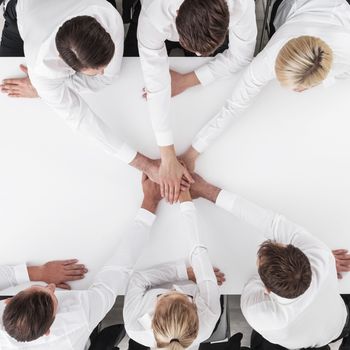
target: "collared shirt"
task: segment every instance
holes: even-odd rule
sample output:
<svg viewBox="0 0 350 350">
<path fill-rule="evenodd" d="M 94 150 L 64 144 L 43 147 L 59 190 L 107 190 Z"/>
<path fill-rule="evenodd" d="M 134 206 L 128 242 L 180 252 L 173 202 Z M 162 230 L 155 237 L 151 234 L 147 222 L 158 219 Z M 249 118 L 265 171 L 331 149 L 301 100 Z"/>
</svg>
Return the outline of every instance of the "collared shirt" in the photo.
<svg viewBox="0 0 350 350">
<path fill-rule="evenodd" d="M 88 105 L 81 96 L 81 93 L 98 91 L 114 82 L 120 71 L 123 52 L 124 30 L 122 19 L 117 11 L 106 0 L 78 0 L 74 1 L 68 0 L 48 0 L 44 2 L 37 0 L 18 0 L 17 9 L 19 31 L 24 43 L 24 50 L 30 78 L 40 97 L 74 129 L 84 133 L 98 140 L 108 152 L 129 163 L 135 158 L 136 152 L 125 143 L 113 135 L 105 123 Z M 105 69 L 104 74 L 96 76 L 89 76 L 76 72 L 59 57 L 55 42 L 56 33 L 63 23 L 72 18 L 84 15 L 94 17 L 110 35 L 115 45 L 115 54 L 112 60 Z"/>
<path fill-rule="evenodd" d="M 130 275 L 135 263 L 147 242 L 151 226 L 155 219 L 155 215 L 141 208 L 132 225 L 117 245 L 114 255 L 96 275 L 92 284 L 88 290 L 56 291 L 56 296 L 58 300 L 58 310 L 53 324 L 50 329 L 50 334 L 28 343 L 19 343 L 8 335 L 0 322 L 0 350 L 25 349 L 38 350 L 42 349 L 59 350 L 86 350 L 90 334 L 112 307 L 118 294 L 124 293 Z M 29 282 L 28 278 L 24 282 L 24 267 L 12 268 L 5 267 L 0 270 L 0 277 L 5 279 L 0 283 L 3 288 L 17 283 Z M 2 315 L 6 304 L 2 301 L 0 305 L 0 315 Z M 8 295 L 17 294 L 7 290 L 1 293 Z"/>
<path fill-rule="evenodd" d="M 138 26 L 138 42 L 141 61 L 147 92 L 147 102 L 152 123 L 158 145 L 164 146 L 173 144 L 173 138 L 169 116 L 169 112 L 171 93 L 171 81 L 169 71 L 169 63 L 165 44 L 165 40 L 179 41 L 179 35 L 177 31 L 175 21 L 178 10 L 184 0 L 173 0 L 169 1 L 155 0 L 143 0 Z M 253 0 L 227 0 L 230 13 L 229 38 L 229 48 L 223 53 L 217 55 L 214 59 L 204 66 L 194 71 L 201 83 L 205 85 L 220 77 L 226 76 L 241 69 L 247 65 L 253 57 L 257 33 L 255 15 L 255 4 Z"/>
<path fill-rule="evenodd" d="M 290 39 L 305 35 L 319 37 L 331 47 L 334 56 L 332 69 L 323 84 L 327 86 L 337 78 L 342 78 L 350 75 L 350 7 L 346 0 L 292 0 L 283 2 L 293 4 L 289 10 L 288 15 L 284 17 L 279 17 L 279 24 L 283 23 L 276 32 L 262 52 L 257 55 L 243 73 L 236 85 L 231 96 L 219 113 L 202 128 L 193 141 L 192 145 L 200 154 L 231 125 L 249 105 L 252 99 L 272 80 L 276 78 L 275 69 L 275 61 L 280 50 Z"/>
<path fill-rule="evenodd" d="M 272 343 L 291 349 L 321 347 L 336 339 L 341 333 L 345 325 L 347 317 L 346 307 L 339 293 L 335 259 L 331 251 L 325 244 L 301 227 L 288 220 L 283 216 L 262 208 L 238 196 L 223 190 L 219 194 L 216 204 L 251 225 L 264 234 L 265 238 L 284 244 L 291 244 L 300 249 L 310 261 L 312 273 L 312 281 L 310 286 L 304 294 L 294 299 L 283 298 L 273 293 L 267 293 L 265 287 L 258 274 L 251 278 L 243 289 L 241 300 L 241 309 L 250 326 Z"/>
<path fill-rule="evenodd" d="M 192 345 L 196 345 L 209 338 L 221 313 L 220 300 L 220 294 L 215 275 L 206 248 L 200 244 L 196 218 L 196 213 L 195 208 L 192 202 L 183 202 L 180 206 L 186 231 L 188 235 L 188 239 L 193 248 L 190 254 L 190 262 L 193 268 L 196 278 L 196 284 L 188 280 L 187 272 L 185 263 L 181 262 L 161 265 L 147 270 L 134 272 L 130 279 L 125 299 L 124 312 L 124 319 L 126 331 L 130 337 L 137 342 L 146 346 L 152 347 L 156 347 L 156 342 L 151 325 L 152 320 L 158 295 L 166 293 L 172 290 L 177 290 L 188 295 L 193 296 L 193 301 L 197 306 L 199 321 L 199 333 Z"/>
</svg>

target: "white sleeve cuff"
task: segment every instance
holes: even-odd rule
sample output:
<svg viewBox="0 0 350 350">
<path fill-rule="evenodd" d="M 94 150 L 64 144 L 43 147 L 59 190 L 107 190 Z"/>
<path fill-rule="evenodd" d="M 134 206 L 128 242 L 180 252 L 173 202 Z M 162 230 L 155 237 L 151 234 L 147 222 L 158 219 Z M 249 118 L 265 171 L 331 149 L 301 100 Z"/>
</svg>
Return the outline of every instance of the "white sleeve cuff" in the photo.
<svg viewBox="0 0 350 350">
<path fill-rule="evenodd" d="M 176 264 L 177 275 L 179 280 L 188 280 L 187 268 L 185 263 L 181 263 L 177 265 Z"/>
<path fill-rule="evenodd" d="M 18 285 L 30 282 L 30 280 L 27 267 L 26 264 L 22 264 L 14 266 L 14 270 L 16 282 Z"/>
<path fill-rule="evenodd" d="M 195 73 L 198 79 L 203 86 L 205 86 L 209 84 L 213 81 L 215 80 L 215 78 L 212 73 L 207 63 L 204 65 L 195 70 Z"/>
<path fill-rule="evenodd" d="M 191 201 L 188 201 L 180 203 L 180 208 L 181 212 L 190 211 L 195 211 L 196 209 L 193 202 Z"/>
<path fill-rule="evenodd" d="M 216 200 L 216 202 L 215 204 L 219 207 L 228 211 L 230 211 L 232 208 L 237 197 L 236 195 L 229 192 L 225 190 L 221 190 Z"/>
<path fill-rule="evenodd" d="M 198 153 L 203 153 L 206 149 L 208 145 L 206 145 L 208 144 L 201 139 L 199 138 L 193 141 L 192 146 Z"/>
<path fill-rule="evenodd" d="M 124 143 L 121 148 L 118 152 L 117 156 L 123 161 L 128 164 L 133 161 L 137 154 L 137 151 L 136 151 L 128 145 L 129 144 Z"/>
<path fill-rule="evenodd" d="M 156 215 L 143 208 L 140 208 L 135 220 L 140 221 L 144 223 L 148 226 L 152 226 L 156 218 Z"/>
<path fill-rule="evenodd" d="M 168 131 L 160 132 L 155 132 L 155 135 L 158 146 L 163 147 L 175 144 L 174 143 L 173 134 L 171 130 Z"/>
</svg>

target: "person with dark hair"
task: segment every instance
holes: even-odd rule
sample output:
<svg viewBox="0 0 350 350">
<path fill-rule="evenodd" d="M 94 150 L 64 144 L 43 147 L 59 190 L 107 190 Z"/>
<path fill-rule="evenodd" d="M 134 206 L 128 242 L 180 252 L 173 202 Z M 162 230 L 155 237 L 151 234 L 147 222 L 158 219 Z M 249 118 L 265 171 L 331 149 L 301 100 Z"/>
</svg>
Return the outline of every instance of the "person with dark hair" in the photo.
<svg viewBox="0 0 350 350">
<path fill-rule="evenodd" d="M 76 260 L 66 261 L 47 264 L 35 271 L 28 269 L 29 275 L 33 274 L 33 280 L 42 280 L 50 284 L 44 286 L 33 286 L 23 290 L 14 296 L 0 303 L 0 313 L 2 317 L 0 324 L 0 349 L 38 349 L 63 350 L 67 349 L 82 350 L 87 349 L 90 344 L 89 337 L 96 327 L 115 303 L 117 294 L 125 292 L 129 277 L 135 264 L 147 242 L 158 205 L 161 199 L 158 185 L 153 182 L 143 173 L 142 182 L 144 197 L 142 203 L 133 223 L 118 243 L 111 258 L 104 265 L 96 275 L 88 290 L 58 291 L 55 286 L 68 289 L 67 281 L 82 278 L 87 271 L 84 266 L 78 265 Z M 6 280 L 4 285 L 0 278 L 0 288 L 5 288 L 9 285 L 26 281 L 24 266 L 12 268 L 0 269 L 0 277 Z M 120 336 L 116 333 L 115 338 Z"/>
<path fill-rule="evenodd" d="M 251 349 L 258 350 L 279 350 L 323 347 L 334 341 L 344 339 L 343 343 L 347 343 L 346 337 L 350 335 L 349 310 L 349 301 L 339 294 L 337 275 L 341 278 L 341 272 L 350 272 L 350 254 L 344 249 L 332 251 L 316 237 L 312 235 L 304 228 L 290 221 L 283 216 L 262 208 L 234 194 L 210 184 L 198 175 L 193 173 L 195 181 L 190 190 L 193 198 L 205 198 L 231 213 L 236 217 L 251 225 L 265 236 L 266 240 L 259 248 L 257 261 L 258 273 L 248 281 L 242 292 L 241 301 L 241 309 L 250 326 L 254 329 L 251 342 Z"/>
<path fill-rule="evenodd" d="M 157 143 L 160 148 L 161 158 L 159 177 L 162 194 L 172 203 L 178 201 L 181 180 L 185 178 L 192 183 L 191 175 L 176 157 L 169 113 L 171 95 L 175 95 L 192 86 L 200 84 L 206 85 L 217 79 L 239 70 L 248 65 L 253 57 L 257 33 L 255 15 L 255 2 L 251 0 L 144 0 L 139 17 L 137 30 L 138 46 L 145 83 L 145 95 Z M 182 76 L 178 73 L 169 71 L 169 62 L 166 47 L 166 42 L 178 42 L 186 51 L 199 56 L 206 56 L 213 55 L 224 43 L 229 35 L 229 47 L 209 62 L 195 71 Z M 125 45 L 129 46 L 127 39 Z"/>
<path fill-rule="evenodd" d="M 27 67 L 22 65 L 21 70 L 28 76 L 17 79 L 5 79 L 0 86 L 2 92 L 11 97 L 40 97 L 73 128 L 92 137 L 101 143 L 105 150 L 125 162 L 148 174 L 154 181 L 158 181 L 158 165 L 134 150 L 126 143 L 114 135 L 106 124 L 89 106 L 80 95 L 85 92 L 96 92 L 113 83 L 120 73 L 123 51 L 124 29 L 121 17 L 115 8 L 107 0 L 59 0 L 47 0 L 43 2 L 39 0 L 11 0 L 7 3 L 6 11 L 12 13 L 13 35 L 9 35 L 9 23 L 6 24 L 2 42 L 9 48 L 17 45 L 18 51 L 23 50 L 24 41 L 24 51 Z M 12 50 L 11 55 L 15 54 Z"/>
</svg>

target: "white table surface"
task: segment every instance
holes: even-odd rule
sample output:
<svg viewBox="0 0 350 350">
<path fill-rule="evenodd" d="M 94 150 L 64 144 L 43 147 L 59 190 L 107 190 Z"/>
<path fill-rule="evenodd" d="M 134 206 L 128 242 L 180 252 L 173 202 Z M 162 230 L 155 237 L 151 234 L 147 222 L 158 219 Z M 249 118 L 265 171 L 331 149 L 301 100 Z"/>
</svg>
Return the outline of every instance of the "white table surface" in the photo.
<svg viewBox="0 0 350 350">
<path fill-rule="evenodd" d="M 86 288 L 97 270 L 110 255 L 137 211 L 142 197 L 139 172 L 105 153 L 96 142 L 74 132 L 40 100 L 11 99 L 0 95 L 0 231 L 1 237 L 0 264 L 13 264 L 25 261 L 31 264 L 42 263 L 51 259 L 78 258 L 88 266 L 90 272 L 84 280 L 74 284 L 73 288 Z M 259 204 L 283 213 L 323 240 L 332 248 L 350 248 L 350 126 L 349 101 L 350 81 L 338 81 L 334 86 L 327 88 L 318 87 L 300 94 L 281 89 L 276 81 L 268 85 L 239 120 L 198 160 L 197 171 L 215 184 L 238 193 Z M 255 271 L 257 245 L 263 240 L 261 234 L 205 200 L 196 200 L 202 239 L 209 249 L 213 264 L 221 268 L 227 275 L 227 282 L 222 288 L 223 293 L 240 294 L 244 284 Z M 140 151 L 151 157 L 159 157 L 146 108 L 146 102 L 141 98 L 143 83 L 138 58 L 124 59 L 121 78 L 116 84 L 95 95 L 86 95 L 86 100 L 107 123 Z M 230 93 L 237 76 L 214 83 L 207 88 L 197 87 L 173 99 L 171 115 L 178 154 L 185 150 L 200 127 L 218 111 Z M 185 236 L 182 232 L 178 205 L 171 206 L 161 202 L 151 238 L 137 266 L 144 267 L 187 257 L 188 249 Z M 0 79 L 17 75 L 17 66 L 24 60 L 3 58 L 0 62 Z M 173 67 L 184 72 L 201 64 L 202 58 L 178 58 L 171 60 Z M 346 276 L 339 286 L 342 292 L 350 293 L 350 276 Z"/>
</svg>

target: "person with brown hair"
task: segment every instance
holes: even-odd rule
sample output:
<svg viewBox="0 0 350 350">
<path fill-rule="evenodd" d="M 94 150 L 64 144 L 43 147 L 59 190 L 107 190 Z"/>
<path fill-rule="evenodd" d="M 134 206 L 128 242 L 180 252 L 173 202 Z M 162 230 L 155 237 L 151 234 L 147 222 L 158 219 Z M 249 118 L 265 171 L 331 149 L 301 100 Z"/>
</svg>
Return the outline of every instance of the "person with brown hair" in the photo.
<svg viewBox="0 0 350 350">
<path fill-rule="evenodd" d="M 346 0 L 298 0 L 292 1 L 284 0 L 276 10 L 275 25 L 276 31 L 264 49 L 256 56 L 240 78 L 234 88 L 231 96 L 220 111 L 203 127 L 195 137 L 190 148 L 186 151 L 182 158 L 189 171 L 194 171 L 196 159 L 240 116 L 249 105 L 253 98 L 270 82 L 275 79 L 284 87 L 299 92 L 321 85 L 325 87 L 334 82 L 335 78 L 344 78 L 350 76 L 350 7 Z"/>
<path fill-rule="evenodd" d="M 253 57 L 257 33 L 255 15 L 255 4 L 253 0 L 144 0 L 138 21 L 137 34 L 138 46 L 145 83 L 145 94 L 151 120 L 157 143 L 160 148 L 161 162 L 159 173 L 159 178 L 162 194 L 170 203 L 177 202 L 179 195 L 182 178 L 192 183 L 191 177 L 186 168 L 177 160 L 169 113 L 171 95 L 175 95 L 192 86 L 200 84 L 205 85 L 239 70 L 246 66 Z M 167 43 L 172 44 L 177 41 L 186 50 L 186 54 L 205 56 L 215 55 L 215 58 L 195 71 L 184 75 L 169 70 L 169 61 L 166 47 Z M 229 36 L 229 47 L 222 52 L 216 55 L 226 41 Z M 124 46 L 128 46 L 128 35 Z M 136 30 L 131 27 L 130 32 Z M 136 37 L 133 45 L 136 46 Z"/>
<path fill-rule="evenodd" d="M 48 105 L 74 129 L 91 137 L 100 142 L 106 151 L 150 176 L 153 181 L 158 181 L 158 164 L 150 159 L 138 153 L 125 142 L 114 135 L 106 124 L 89 106 L 82 97 L 82 93 L 98 91 L 113 83 L 120 73 L 123 51 L 124 29 L 121 17 L 115 8 L 107 0 L 59 0 L 47 0 L 43 2 L 39 0 L 11 0 L 7 3 L 6 10 L 11 19 L 10 24 L 6 23 L 3 42 L 10 48 L 12 40 L 14 45 L 24 45 L 24 51 L 27 67 L 22 65 L 21 70 L 26 74 L 26 78 L 5 79 L 0 86 L 1 92 L 13 98 L 25 97 L 30 98 L 40 97 Z M 11 34 L 6 34 L 10 27 Z"/>
<path fill-rule="evenodd" d="M 242 291 L 241 302 L 241 307 L 243 314 L 250 325 L 254 329 L 251 341 L 251 350 L 279 350 L 322 347 L 334 341 L 350 336 L 349 309 L 349 301 L 339 294 L 337 277 L 341 278 L 341 272 L 350 272 L 350 255 L 347 250 L 343 249 L 332 251 L 316 237 L 312 235 L 304 228 L 287 219 L 283 216 L 262 208 L 237 195 L 221 189 L 207 182 L 197 174 L 193 174 L 196 183 L 191 186 L 191 193 L 193 198 L 202 197 L 214 203 L 253 227 L 263 234 L 266 240 L 260 246 L 258 250 L 257 267 L 258 271 L 247 283 Z"/>
<path fill-rule="evenodd" d="M 206 247 L 201 244 L 197 225 L 196 212 L 189 191 L 182 191 L 180 197 L 180 208 L 185 231 L 188 236 L 189 245 L 192 249 L 189 255 L 191 267 L 187 267 L 184 261 L 156 266 L 146 270 L 139 270 L 134 272 L 130 279 L 125 298 L 124 311 L 124 318 L 125 328 L 130 338 L 136 342 L 145 346 L 155 348 L 162 348 L 172 350 L 182 350 L 204 341 L 210 337 L 221 314 L 220 297 L 219 287 L 225 280 L 224 274 L 218 269 L 212 267 Z"/>
<path fill-rule="evenodd" d="M 45 280 L 49 285 L 36 285 L 22 290 L 10 298 L 0 303 L 0 313 L 2 317 L 0 324 L 0 349 L 37 349 L 64 350 L 68 349 L 81 350 L 87 349 L 90 344 L 89 339 L 90 335 L 114 304 L 118 293 L 124 292 L 134 266 L 147 242 L 158 205 L 161 199 L 159 187 L 143 173 L 142 182 L 144 197 L 140 208 L 133 223 L 118 243 L 112 256 L 96 274 L 89 288 L 85 290 L 74 290 L 66 291 L 56 290 L 56 285 L 68 289 L 67 281 L 82 278 L 87 271 L 84 266 L 78 265 L 76 260 L 59 262 L 44 267 L 35 271 L 29 270 L 29 274 L 36 273 L 34 280 Z M 26 275 L 23 266 L 7 271 L 0 268 L 0 278 L 4 276 L 11 282 L 16 276 L 19 281 L 25 279 L 18 276 Z"/>
</svg>

